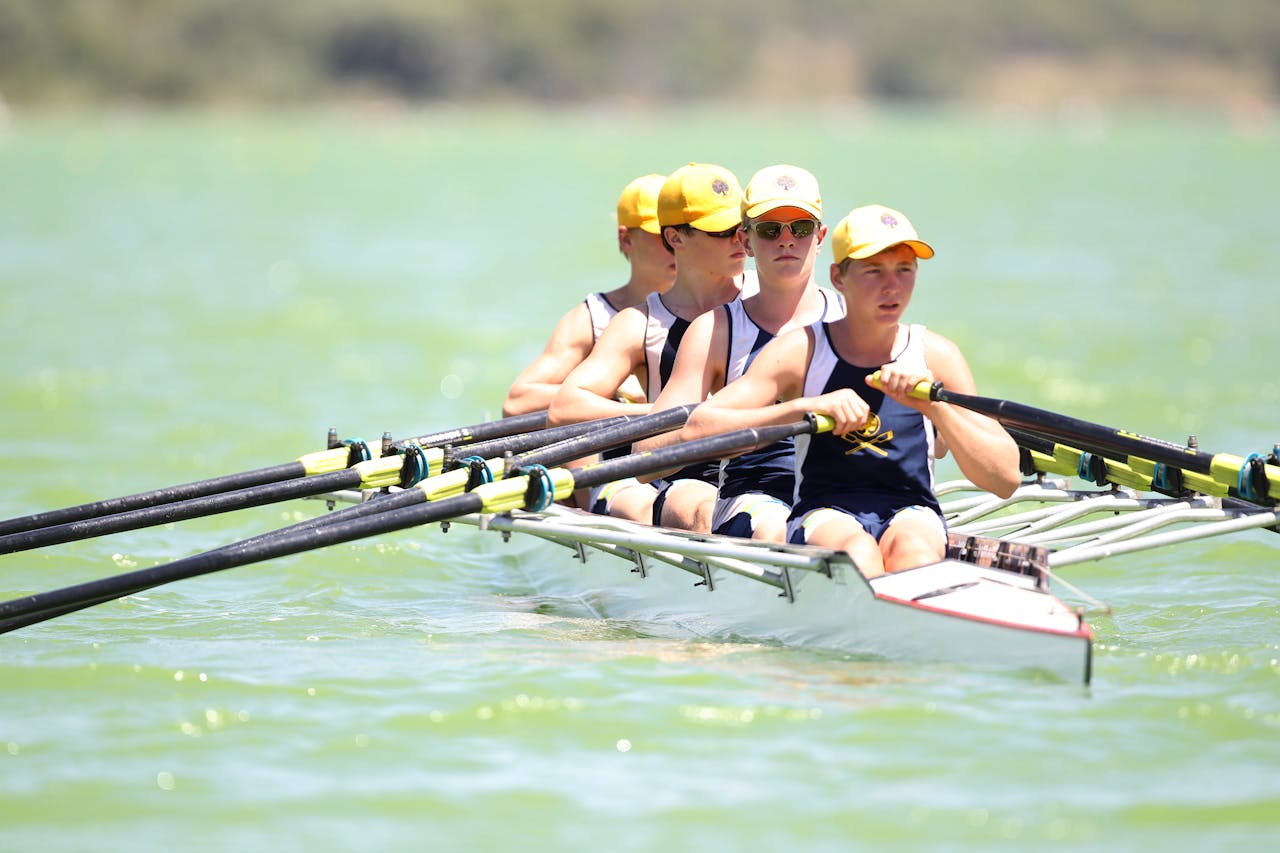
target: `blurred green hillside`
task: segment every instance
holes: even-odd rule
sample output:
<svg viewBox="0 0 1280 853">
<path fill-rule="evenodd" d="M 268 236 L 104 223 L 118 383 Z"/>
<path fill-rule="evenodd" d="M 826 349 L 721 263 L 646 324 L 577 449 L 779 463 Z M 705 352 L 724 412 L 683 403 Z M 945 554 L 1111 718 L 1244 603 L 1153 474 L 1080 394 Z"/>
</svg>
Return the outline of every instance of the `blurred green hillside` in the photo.
<svg viewBox="0 0 1280 853">
<path fill-rule="evenodd" d="M 0 96 L 14 104 L 67 105 L 126 100 L 157 104 L 280 104 L 373 97 L 415 102 L 518 99 L 543 102 L 622 101 L 640 104 L 673 99 L 980 100 L 1044 106 L 1072 98 L 1193 104 L 1274 102 L 1280 94 L 1280 4 L 1274 0 L 1045 0 L 795 0 L 788 2 L 712 0 L 267 0 L 3 0 L 0 4 Z"/>
</svg>

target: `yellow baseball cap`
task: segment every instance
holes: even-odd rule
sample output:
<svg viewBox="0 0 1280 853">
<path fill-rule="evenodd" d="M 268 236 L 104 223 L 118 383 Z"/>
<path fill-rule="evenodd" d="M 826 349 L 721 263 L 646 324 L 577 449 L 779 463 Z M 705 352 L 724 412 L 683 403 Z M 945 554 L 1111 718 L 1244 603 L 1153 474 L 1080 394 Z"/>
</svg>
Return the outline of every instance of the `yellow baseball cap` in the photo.
<svg viewBox="0 0 1280 853">
<path fill-rule="evenodd" d="M 639 228 L 652 234 L 660 233 L 657 215 L 657 197 L 666 177 L 658 174 L 649 174 L 633 179 L 623 190 L 617 202 L 617 220 L 619 225 L 628 228 Z"/>
<path fill-rule="evenodd" d="M 684 225 L 711 232 L 724 231 L 740 223 L 742 218 L 741 209 L 742 190 L 736 176 L 730 171 L 720 166 L 709 164 L 691 163 L 676 170 L 664 182 L 658 196 L 658 219 L 661 227 Z"/>
<path fill-rule="evenodd" d="M 833 231 L 832 243 L 835 262 L 839 263 L 848 258 L 865 259 L 895 245 L 908 244 L 919 258 L 926 259 L 933 257 L 934 251 L 932 247 L 919 239 L 916 230 L 902 213 L 881 205 L 868 205 L 854 209 L 836 225 Z"/>
<path fill-rule="evenodd" d="M 817 179 L 808 171 L 798 167 L 783 164 L 766 167 L 756 172 L 744 189 L 742 208 L 744 218 L 753 219 L 778 208 L 793 207 L 803 210 L 820 220 L 822 215 L 821 195 Z"/>
</svg>

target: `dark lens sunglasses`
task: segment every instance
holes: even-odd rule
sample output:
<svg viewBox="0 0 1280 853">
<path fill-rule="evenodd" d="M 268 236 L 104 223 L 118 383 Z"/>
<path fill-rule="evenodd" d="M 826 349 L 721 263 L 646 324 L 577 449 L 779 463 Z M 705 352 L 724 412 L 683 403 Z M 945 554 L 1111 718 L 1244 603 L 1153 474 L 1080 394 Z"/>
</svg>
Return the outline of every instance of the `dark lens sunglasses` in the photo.
<svg viewBox="0 0 1280 853">
<path fill-rule="evenodd" d="M 688 231 L 697 231 L 709 237 L 720 239 L 725 239 L 733 237 L 740 230 L 740 225 L 736 225 L 722 231 L 707 231 L 695 228 L 690 225 L 684 225 L 683 228 Z"/>
<path fill-rule="evenodd" d="M 750 227 L 759 238 L 772 241 L 779 238 L 784 226 L 789 228 L 792 235 L 798 239 L 803 239 L 814 233 L 818 224 L 817 220 L 810 218 L 803 218 L 786 223 L 775 221 L 762 221 L 754 223 Z"/>
</svg>

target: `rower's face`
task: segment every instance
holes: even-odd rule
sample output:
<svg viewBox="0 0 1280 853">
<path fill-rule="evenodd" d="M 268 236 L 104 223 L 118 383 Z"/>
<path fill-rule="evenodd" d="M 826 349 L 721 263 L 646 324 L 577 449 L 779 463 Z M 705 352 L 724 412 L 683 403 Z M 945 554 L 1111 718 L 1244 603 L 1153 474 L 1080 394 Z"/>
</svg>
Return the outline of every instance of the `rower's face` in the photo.
<svg viewBox="0 0 1280 853">
<path fill-rule="evenodd" d="M 745 247 L 754 259 L 757 271 L 762 281 L 781 281 L 798 280 L 806 282 L 811 278 L 817 255 L 827 232 L 826 227 L 803 211 L 792 209 L 784 209 L 769 212 L 751 222 L 744 230 Z M 796 236 L 797 228 L 803 236 Z"/>
<path fill-rule="evenodd" d="M 675 274 L 675 258 L 662 243 L 660 235 L 649 233 L 639 228 L 627 229 L 624 251 L 636 273 L 651 281 L 661 281 L 663 285 L 657 289 L 663 291 L 673 283 Z"/>
<path fill-rule="evenodd" d="M 831 279 L 833 285 L 844 294 L 851 314 L 856 311 L 876 318 L 896 321 L 906 309 L 913 292 L 917 270 L 917 257 L 913 249 L 905 244 L 898 244 L 866 259 L 849 259 L 842 272 L 840 264 L 832 264 Z"/>
<path fill-rule="evenodd" d="M 669 241 L 674 246 L 677 266 L 692 269 L 698 269 L 711 276 L 736 277 L 744 271 L 746 252 L 740 230 L 735 230 L 726 236 L 711 234 L 694 228 L 674 229 L 667 231 Z"/>
</svg>

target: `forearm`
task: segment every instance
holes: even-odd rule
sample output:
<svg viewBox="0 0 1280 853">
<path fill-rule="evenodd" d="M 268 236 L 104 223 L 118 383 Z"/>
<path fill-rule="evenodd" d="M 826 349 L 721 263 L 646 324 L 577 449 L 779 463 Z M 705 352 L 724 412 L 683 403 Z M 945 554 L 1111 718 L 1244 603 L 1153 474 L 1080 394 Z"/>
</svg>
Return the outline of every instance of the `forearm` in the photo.
<svg viewBox="0 0 1280 853">
<path fill-rule="evenodd" d="M 714 398 L 696 407 L 678 437 L 683 440 L 693 440 L 736 430 L 790 423 L 800 420 L 810 410 L 805 406 L 809 401 L 803 398 L 755 408 L 737 408 L 715 405 Z"/>
<path fill-rule="evenodd" d="M 989 417 L 945 403 L 933 403 L 928 414 L 964 476 L 980 488 L 1002 497 L 1008 497 L 1020 485 L 1019 452 L 1016 444 L 1000 424 Z"/>
<path fill-rule="evenodd" d="M 518 383 L 510 389 L 504 401 L 502 409 L 504 418 L 548 409 L 560 386 L 554 383 L 534 382 Z"/>
<path fill-rule="evenodd" d="M 647 403 L 633 403 L 621 402 L 595 393 L 587 389 L 575 386 L 564 385 L 558 390 L 551 403 L 548 413 L 548 425 L 561 425 L 624 415 L 641 415 L 649 413 L 652 407 Z"/>
</svg>

